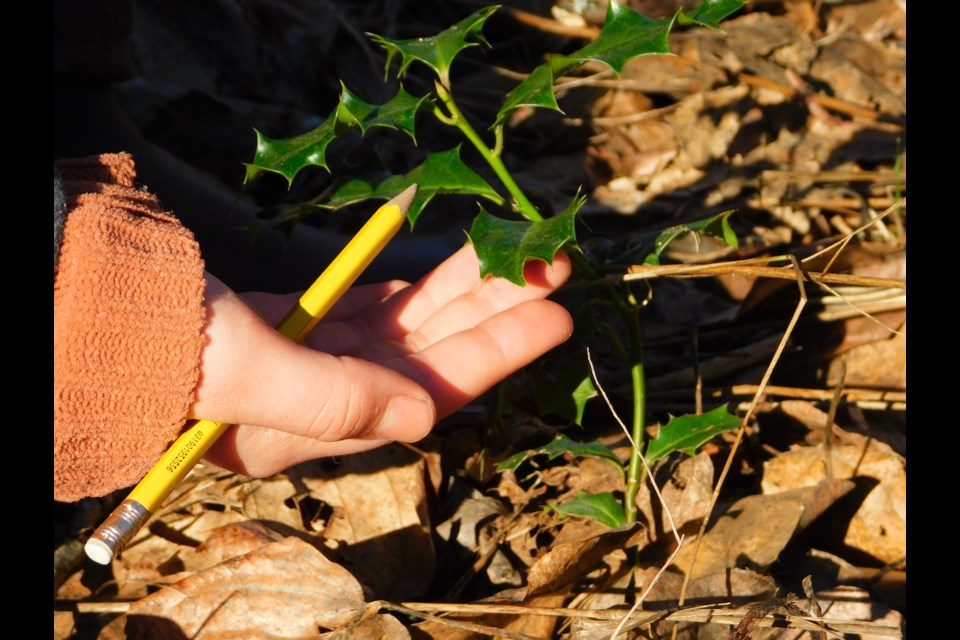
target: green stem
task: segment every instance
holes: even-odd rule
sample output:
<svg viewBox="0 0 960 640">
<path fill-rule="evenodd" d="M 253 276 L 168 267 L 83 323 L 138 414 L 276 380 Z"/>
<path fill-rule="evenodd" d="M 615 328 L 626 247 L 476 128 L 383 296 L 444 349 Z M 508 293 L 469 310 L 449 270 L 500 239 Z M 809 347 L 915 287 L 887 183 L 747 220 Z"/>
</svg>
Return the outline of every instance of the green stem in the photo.
<svg viewBox="0 0 960 640">
<path fill-rule="evenodd" d="M 537 222 L 543 221 L 543 217 L 522 191 L 500 158 L 482 139 L 459 109 L 449 90 L 439 82 L 435 84 L 437 94 L 449 112 L 454 124 L 473 145 L 496 174 L 515 201 L 517 209 L 526 219 Z"/>
<path fill-rule="evenodd" d="M 492 150 L 481 138 L 459 109 L 449 90 L 438 81 L 435 85 L 438 96 L 449 113 L 444 116 L 437 108 L 435 112 L 441 121 L 458 128 L 473 145 L 496 174 L 513 198 L 520 213 L 529 220 L 539 222 L 544 219 L 520 188 L 500 158 L 502 147 L 502 128 L 495 129 L 495 146 Z M 629 293 L 627 302 L 611 284 L 607 283 L 601 287 L 624 317 L 630 338 L 629 361 L 633 393 L 632 436 L 638 448 L 643 448 L 645 441 L 645 381 L 639 319 L 635 302 Z M 635 522 L 637 518 L 636 497 L 644 480 L 644 470 L 638 449 L 631 452 L 624 503 L 626 522 Z M 568 254 L 573 262 L 589 280 L 598 280 L 601 276 L 590 265 L 583 254 L 575 250 L 567 250 Z"/>
<path fill-rule="evenodd" d="M 645 379 L 642 344 L 640 333 L 639 318 L 636 307 L 632 305 L 624 310 L 630 338 L 630 352 L 629 361 L 633 394 L 633 411 L 631 427 L 631 434 L 636 447 L 631 449 L 624 500 L 625 522 L 630 523 L 637 521 L 637 511 L 636 498 L 645 479 L 645 468 L 642 464 L 640 451 L 645 445 Z"/>
</svg>

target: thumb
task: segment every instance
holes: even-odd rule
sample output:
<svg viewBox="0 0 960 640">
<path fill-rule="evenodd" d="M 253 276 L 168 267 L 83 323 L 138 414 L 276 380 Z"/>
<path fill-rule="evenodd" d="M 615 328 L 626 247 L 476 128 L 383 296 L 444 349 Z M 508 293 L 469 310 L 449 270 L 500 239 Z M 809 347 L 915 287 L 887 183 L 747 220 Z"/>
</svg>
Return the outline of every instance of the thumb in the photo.
<svg viewBox="0 0 960 640">
<path fill-rule="evenodd" d="M 324 442 L 335 442 L 354 438 L 417 441 L 427 434 L 436 420 L 436 410 L 430 394 L 417 383 L 391 369 L 357 358 L 332 356 L 292 342 L 267 325 L 235 294 L 224 287 L 208 297 L 207 343 L 202 354 L 200 380 L 189 416 L 234 424 L 246 424 L 269 428 Z"/>
</svg>

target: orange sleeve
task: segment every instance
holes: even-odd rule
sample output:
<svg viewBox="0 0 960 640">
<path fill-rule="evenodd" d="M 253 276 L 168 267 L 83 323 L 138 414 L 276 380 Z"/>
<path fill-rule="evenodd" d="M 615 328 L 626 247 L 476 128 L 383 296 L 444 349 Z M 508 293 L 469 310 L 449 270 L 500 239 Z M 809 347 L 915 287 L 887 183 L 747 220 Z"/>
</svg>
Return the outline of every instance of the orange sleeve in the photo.
<svg viewBox="0 0 960 640">
<path fill-rule="evenodd" d="M 109 154 L 95 157 L 58 162 L 68 209 L 54 280 L 54 500 L 73 501 L 89 496 L 100 496 L 137 483 L 181 430 L 198 383 L 200 357 L 204 341 L 204 267 L 196 240 L 172 215 L 162 210 L 156 197 L 134 186 L 135 168 L 130 154 Z"/>
</svg>

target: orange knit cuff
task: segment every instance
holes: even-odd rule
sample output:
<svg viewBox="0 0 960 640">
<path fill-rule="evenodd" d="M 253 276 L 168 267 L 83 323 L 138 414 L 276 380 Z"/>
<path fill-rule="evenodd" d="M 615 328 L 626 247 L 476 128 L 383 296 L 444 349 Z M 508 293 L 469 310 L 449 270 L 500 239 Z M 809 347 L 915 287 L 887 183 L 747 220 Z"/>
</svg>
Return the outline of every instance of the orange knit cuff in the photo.
<svg viewBox="0 0 960 640">
<path fill-rule="evenodd" d="M 155 196 L 134 187 L 135 167 L 129 154 L 109 154 L 57 163 L 63 179 L 68 210 L 54 283 L 54 498 L 63 502 L 103 495 L 138 482 L 181 430 L 198 383 L 200 356 L 204 342 L 204 269 L 198 246 L 191 233 L 170 214 L 162 211 Z"/>
</svg>

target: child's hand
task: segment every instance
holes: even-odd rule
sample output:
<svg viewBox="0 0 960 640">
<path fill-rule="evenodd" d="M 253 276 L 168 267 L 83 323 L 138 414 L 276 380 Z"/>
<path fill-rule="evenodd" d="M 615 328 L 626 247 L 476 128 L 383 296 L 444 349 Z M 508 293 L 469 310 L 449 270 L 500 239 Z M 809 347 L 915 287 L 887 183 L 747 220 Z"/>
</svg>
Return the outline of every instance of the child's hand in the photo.
<svg viewBox="0 0 960 640">
<path fill-rule="evenodd" d="M 298 295 L 247 294 L 240 297 L 210 275 L 205 298 L 208 316 L 200 382 L 190 416 L 235 424 L 206 455 L 209 462 L 252 476 L 267 476 L 306 460 L 369 450 L 393 440 L 413 442 L 425 436 L 437 420 L 463 406 L 504 378 L 570 337 L 573 321 L 563 307 L 544 299 L 567 279 L 571 265 L 561 251 L 550 268 L 538 261 L 526 266 L 527 288 L 500 279 L 480 281 L 474 248 L 466 246 L 416 284 L 396 282 L 356 287 L 347 293 L 300 346 L 271 329 L 298 299 Z"/>
</svg>

